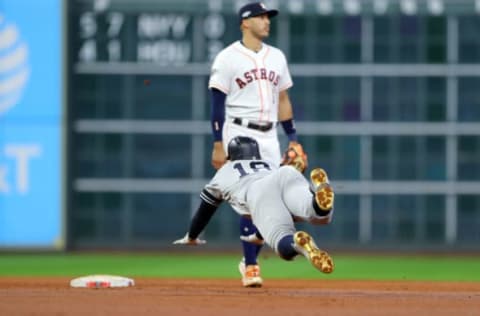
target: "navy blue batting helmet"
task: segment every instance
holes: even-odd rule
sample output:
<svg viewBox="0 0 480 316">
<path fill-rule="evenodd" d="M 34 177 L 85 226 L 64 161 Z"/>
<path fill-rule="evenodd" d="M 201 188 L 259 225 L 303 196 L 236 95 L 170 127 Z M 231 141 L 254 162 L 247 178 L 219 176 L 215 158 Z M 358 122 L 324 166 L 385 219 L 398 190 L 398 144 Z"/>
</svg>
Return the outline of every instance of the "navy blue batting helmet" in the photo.
<svg viewBox="0 0 480 316">
<path fill-rule="evenodd" d="M 259 151 L 259 146 L 256 140 L 252 138 L 243 136 L 237 136 L 230 141 L 228 145 L 228 159 L 232 161 L 237 160 L 257 160 L 261 159 Z"/>
</svg>

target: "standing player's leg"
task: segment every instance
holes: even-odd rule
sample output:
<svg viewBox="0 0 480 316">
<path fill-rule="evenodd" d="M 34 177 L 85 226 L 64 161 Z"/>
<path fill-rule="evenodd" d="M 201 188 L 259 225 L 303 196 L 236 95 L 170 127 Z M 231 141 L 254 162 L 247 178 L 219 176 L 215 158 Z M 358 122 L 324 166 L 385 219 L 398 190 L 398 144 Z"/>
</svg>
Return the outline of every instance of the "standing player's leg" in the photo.
<svg viewBox="0 0 480 316">
<path fill-rule="evenodd" d="M 239 270 L 242 276 L 242 282 L 245 287 L 259 287 L 262 285 L 263 281 L 260 274 L 260 267 L 257 259 L 262 246 L 250 242 L 242 241 L 244 257 L 239 264 Z M 242 134 L 248 133 L 248 136 L 254 138 L 259 145 L 261 159 L 266 161 L 272 164 L 272 166 L 279 166 L 281 158 L 280 151 L 280 145 L 278 141 L 277 132 L 273 129 L 266 133 L 245 129 L 242 131 L 238 131 Z M 250 236 L 258 231 L 250 218 L 244 218 L 242 217 L 240 221 L 240 236 Z"/>
<path fill-rule="evenodd" d="M 261 287 L 263 283 L 260 273 L 260 267 L 258 263 L 257 258 L 262 246 L 253 244 L 248 242 L 241 241 L 242 244 L 243 256 L 238 265 L 238 268 L 241 275 L 243 287 Z M 226 153 L 227 151 L 230 140 L 238 136 L 247 136 L 257 138 L 250 134 L 251 130 L 245 127 L 234 124 L 228 121 L 226 121 L 223 127 L 223 137 L 224 135 L 223 144 Z M 239 224 L 240 236 L 247 236 L 255 232 L 256 228 L 250 218 L 241 216 Z"/>
<path fill-rule="evenodd" d="M 242 241 L 242 247 L 244 256 L 239 265 L 239 270 L 242 276 L 242 282 L 243 286 L 248 287 L 261 287 L 263 283 L 260 273 L 260 267 L 257 260 L 258 255 L 263 245 L 258 245 L 248 242 Z M 257 230 L 250 218 L 242 216 L 240 219 L 240 236 L 248 236 L 256 232 Z"/>
<path fill-rule="evenodd" d="M 223 128 L 224 142 L 225 151 L 227 151 L 228 142 L 233 138 L 237 136 L 246 136 L 254 138 L 258 142 L 260 151 L 261 158 L 271 163 L 272 165 L 279 166 L 281 158 L 280 150 L 280 146 L 275 128 L 266 133 L 253 130 L 246 127 L 237 125 L 226 121 Z M 263 283 L 260 272 L 260 266 L 257 259 L 262 246 L 248 242 L 242 241 L 243 257 L 238 266 L 242 279 L 242 284 L 246 287 L 261 287 Z M 242 217 L 240 220 L 240 236 L 248 236 L 258 231 L 251 219 Z"/>
</svg>

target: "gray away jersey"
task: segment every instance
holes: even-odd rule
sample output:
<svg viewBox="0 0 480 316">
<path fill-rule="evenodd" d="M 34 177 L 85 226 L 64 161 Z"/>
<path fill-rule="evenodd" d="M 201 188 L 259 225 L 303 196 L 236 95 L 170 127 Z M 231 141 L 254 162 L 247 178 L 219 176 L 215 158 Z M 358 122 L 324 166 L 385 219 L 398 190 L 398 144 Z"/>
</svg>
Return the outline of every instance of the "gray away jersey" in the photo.
<svg viewBox="0 0 480 316">
<path fill-rule="evenodd" d="M 220 168 L 211 180 L 205 187 L 200 197 L 206 202 L 217 206 L 221 200 L 227 201 L 238 214 L 242 215 L 250 215 L 251 213 L 246 202 L 246 196 L 251 183 L 264 177 L 266 173 L 270 173 L 276 168 L 264 161 L 260 160 L 238 160 L 234 161 L 229 161 Z M 212 196 L 210 197 L 204 192 L 206 191 Z M 219 201 L 212 200 L 212 197 Z"/>
</svg>

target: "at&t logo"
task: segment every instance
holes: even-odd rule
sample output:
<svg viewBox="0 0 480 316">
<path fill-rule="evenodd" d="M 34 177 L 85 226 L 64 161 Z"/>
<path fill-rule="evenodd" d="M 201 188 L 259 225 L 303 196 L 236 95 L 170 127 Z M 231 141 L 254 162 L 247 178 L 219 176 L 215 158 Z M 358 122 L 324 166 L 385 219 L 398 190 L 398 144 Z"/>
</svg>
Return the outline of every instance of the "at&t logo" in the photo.
<svg viewBox="0 0 480 316">
<path fill-rule="evenodd" d="M 16 25 L 8 21 L 0 11 L 0 118 L 8 110 L 17 104 L 20 100 L 24 89 L 29 77 L 30 71 L 28 63 L 28 48 L 26 43 L 21 40 L 20 34 Z"/>
</svg>

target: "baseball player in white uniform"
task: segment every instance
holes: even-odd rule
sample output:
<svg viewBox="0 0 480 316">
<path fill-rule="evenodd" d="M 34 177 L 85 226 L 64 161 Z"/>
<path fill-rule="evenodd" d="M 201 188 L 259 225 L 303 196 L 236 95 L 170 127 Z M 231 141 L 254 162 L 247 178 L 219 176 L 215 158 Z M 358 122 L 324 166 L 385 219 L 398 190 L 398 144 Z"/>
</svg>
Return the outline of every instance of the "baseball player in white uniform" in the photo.
<svg viewBox="0 0 480 316">
<path fill-rule="evenodd" d="M 259 232 L 257 240 L 264 240 L 282 259 L 291 260 L 298 254 L 303 254 L 316 268 L 325 273 L 333 272 L 333 260 L 326 252 L 318 248 L 310 235 L 305 232 L 295 230 L 294 221 L 303 221 L 319 225 L 330 223 L 333 215 L 333 208 L 334 196 L 326 172 L 320 168 L 313 169 L 311 173 L 311 186 L 299 171 L 291 166 L 284 166 L 279 168 L 267 161 L 260 159 L 259 146 L 253 138 L 239 136 L 232 139 L 228 146 L 228 162 L 222 166 L 211 180 L 204 188 L 200 196 L 202 201 L 191 223 L 189 231 L 184 238 L 174 241 L 175 244 L 197 245 L 203 243 L 198 237 L 209 221 L 222 201 L 227 201 L 239 215 L 251 217 Z"/>
<path fill-rule="evenodd" d="M 293 85 L 285 56 L 280 50 L 262 42 L 269 35 L 270 27 L 270 18 L 277 15 L 279 11 L 267 9 L 264 4 L 256 2 L 245 5 L 239 11 L 239 20 L 242 33 L 242 39 L 233 43 L 221 51 L 216 57 L 213 63 L 209 82 L 212 104 L 211 119 L 214 142 L 212 154 L 212 164 L 217 170 L 226 162 L 226 148 L 229 141 L 239 135 L 253 137 L 259 144 L 261 154 L 264 160 L 269 162 L 273 166 L 280 166 L 281 153 L 276 126 L 280 123 L 289 139 L 289 145 L 298 142 L 293 117 L 292 105 L 286 90 Z M 239 265 L 243 285 L 247 287 L 256 287 L 261 286 L 263 281 L 260 275 L 260 270 L 257 259 L 261 246 L 243 242 L 244 257 Z M 256 230 L 249 218 L 241 216 L 240 225 L 240 234 L 246 236 Z"/>
</svg>

